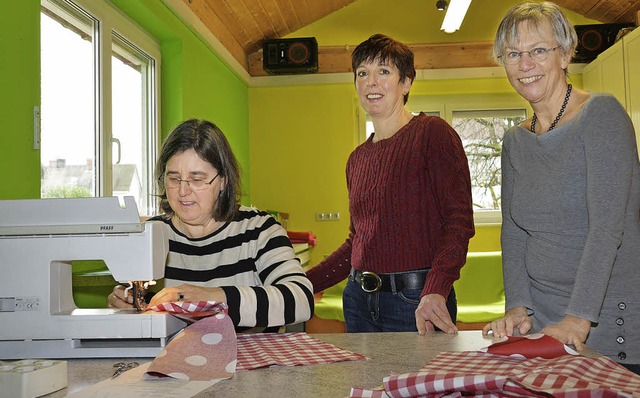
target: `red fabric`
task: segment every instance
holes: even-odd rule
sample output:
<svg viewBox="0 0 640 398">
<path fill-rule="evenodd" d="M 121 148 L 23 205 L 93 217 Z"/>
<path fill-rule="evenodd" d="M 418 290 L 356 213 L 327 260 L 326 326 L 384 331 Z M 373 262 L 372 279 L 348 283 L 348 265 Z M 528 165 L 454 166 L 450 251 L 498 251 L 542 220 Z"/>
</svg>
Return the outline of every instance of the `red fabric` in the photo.
<svg viewBox="0 0 640 398">
<path fill-rule="evenodd" d="M 360 360 L 367 359 L 364 356 L 347 351 L 330 344 L 311 337 L 305 333 L 261 333 L 259 334 L 241 334 L 237 335 L 238 359 L 237 370 L 248 370 L 271 366 L 293 366 L 325 364 L 344 361 Z"/>
<path fill-rule="evenodd" d="M 317 293 L 346 279 L 352 266 L 356 270 L 389 273 L 415 270 L 431 267 L 422 294 L 437 293 L 447 297 L 454 281 L 459 278 L 459 272 L 466 260 L 468 243 L 474 232 L 471 186 L 467 159 L 459 136 L 443 119 L 422 114 L 413 119 L 390 138 L 373 143 L 371 138 L 354 150 L 347 163 L 347 185 L 349 192 L 350 236 L 339 249 L 307 273 Z"/>
<path fill-rule="evenodd" d="M 509 336 L 503 341 L 495 343 L 479 351 L 499 355 L 508 355 L 523 358 L 533 358 L 540 357 L 549 359 L 558 357 L 569 354 L 574 355 L 579 355 L 576 351 L 570 348 L 555 338 L 539 333 L 523 336 Z"/>
<path fill-rule="evenodd" d="M 298 243 L 307 243 L 311 246 L 315 246 L 317 242 L 317 237 L 311 231 L 299 232 L 291 231 L 287 231 L 288 236 L 293 244 Z"/>
<path fill-rule="evenodd" d="M 458 397 L 462 396 L 487 397 L 514 397 L 549 396 L 562 398 L 613 397 L 628 397 L 640 395 L 640 376 L 634 374 L 606 357 L 589 358 L 578 355 L 566 355 L 551 359 L 538 358 L 528 359 L 478 352 L 443 352 L 417 372 L 404 374 L 393 374 L 384 379 L 384 390 L 356 388 L 351 389 L 350 397 Z"/>
</svg>

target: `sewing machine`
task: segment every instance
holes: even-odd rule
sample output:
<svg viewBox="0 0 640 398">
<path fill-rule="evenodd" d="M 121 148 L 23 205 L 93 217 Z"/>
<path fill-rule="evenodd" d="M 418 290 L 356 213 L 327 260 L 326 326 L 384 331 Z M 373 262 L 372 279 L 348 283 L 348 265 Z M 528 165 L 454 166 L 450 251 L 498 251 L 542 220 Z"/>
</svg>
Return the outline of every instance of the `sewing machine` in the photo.
<svg viewBox="0 0 640 398">
<path fill-rule="evenodd" d="M 160 222 L 141 223 L 133 197 L 126 197 L 122 207 L 117 197 L 99 198 L 12 200 L 0 201 L 0 359 L 44 358 L 117 357 L 155 357 L 168 342 L 169 338 L 185 326 L 184 322 L 168 314 L 146 313 L 135 309 L 77 308 L 72 295 L 72 260 L 103 260 L 116 281 L 125 284 L 135 282 L 138 287 L 163 277 L 169 241 Z"/>
</svg>

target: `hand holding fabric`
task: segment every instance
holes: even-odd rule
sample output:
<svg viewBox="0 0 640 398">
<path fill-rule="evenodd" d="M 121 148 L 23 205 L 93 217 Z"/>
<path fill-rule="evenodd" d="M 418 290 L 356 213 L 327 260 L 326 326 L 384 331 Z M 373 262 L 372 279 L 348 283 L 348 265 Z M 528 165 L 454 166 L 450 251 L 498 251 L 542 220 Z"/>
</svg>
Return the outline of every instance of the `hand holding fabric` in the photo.
<svg viewBox="0 0 640 398">
<path fill-rule="evenodd" d="M 419 334 L 423 335 L 427 332 L 434 332 L 436 327 L 445 332 L 451 334 L 455 334 L 459 331 L 453 322 L 446 306 L 446 300 L 442 295 L 436 294 L 427 294 L 421 298 L 419 305 L 415 312 L 417 329 Z"/>
<path fill-rule="evenodd" d="M 210 301 L 222 303 L 226 303 L 226 296 L 224 292 L 221 288 L 213 287 L 204 287 L 187 284 L 182 284 L 174 287 L 167 287 L 155 294 L 149 303 L 149 306 L 156 306 L 166 302 L 187 301 Z"/>
<path fill-rule="evenodd" d="M 482 333 L 485 336 L 492 332 L 495 337 L 501 337 L 512 336 L 516 331 L 521 335 L 527 334 L 531 329 L 533 325 L 531 318 L 527 315 L 527 311 L 526 307 L 518 307 L 508 310 L 505 314 L 505 316 L 488 324 L 483 328 Z"/>
<path fill-rule="evenodd" d="M 574 316 L 566 315 L 559 323 L 549 325 L 541 330 L 541 333 L 555 338 L 565 344 L 573 344 L 579 352 L 584 348 L 584 343 L 588 337 L 591 325 L 590 321 L 580 318 Z"/>
</svg>

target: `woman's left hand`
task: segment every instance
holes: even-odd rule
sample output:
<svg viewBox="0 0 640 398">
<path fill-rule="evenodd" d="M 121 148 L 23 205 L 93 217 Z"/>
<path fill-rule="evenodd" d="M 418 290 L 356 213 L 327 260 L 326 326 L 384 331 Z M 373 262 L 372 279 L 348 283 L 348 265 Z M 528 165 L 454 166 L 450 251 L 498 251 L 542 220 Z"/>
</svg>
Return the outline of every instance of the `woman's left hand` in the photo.
<svg viewBox="0 0 640 398">
<path fill-rule="evenodd" d="M 446 300 L 442 295 L 436 294 L 427 294 L 421 298 L 419 305 L 415 312 L 416 324 L 419 334 L 423 335 L 427 332 L 434 332 L 436 327 L 449 334 L 456 334 L 458 329 L 451 318 L 446 305 Z"/>
<path fill-rule="evenodd" d="M 590 332 L 591 322 L 587 320 L 573 316 L 567 315 L 559 322 L 548 326 L 542 329 L 541 333 L 555 338 L 565 344 L 573 344 L 576 348 L 577 351 L 582 351 L 585 346 L 584 342 L 585 342 Z"/>
<path fill-rule="evenodd" d="M 188 301 L 205 301 L 226 302 L 226 296 L 223 289 L 215 287 L 203 287 L 187 284 L 183 284 L 173 287 L 168 287 L 163 289 L 153 296 L 148 306 L 155 306 L 165 302 Z"/>
</svg>

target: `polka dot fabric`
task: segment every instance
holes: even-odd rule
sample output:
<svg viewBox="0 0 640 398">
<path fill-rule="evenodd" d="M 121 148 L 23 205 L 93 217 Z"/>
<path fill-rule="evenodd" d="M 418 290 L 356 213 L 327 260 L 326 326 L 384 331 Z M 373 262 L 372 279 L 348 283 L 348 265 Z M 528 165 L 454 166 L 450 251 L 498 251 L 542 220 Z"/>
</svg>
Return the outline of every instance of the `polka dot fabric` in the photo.
<svg viewBox="0 0 640 398">
<path fill-rule="evenodd" d="M 164 303 L 149 310 L 201 317 L 205 317 L 192 324 L 176 335 L 160 354 L 156 357 L 149 367 L 145 375 L 145 379 L 169 377 L 182 380 L 210 381 L 231 378 L 236 371 L 237 355 L 237 341 L 233 324 L 227 313 L 227 307 L 225 303 L 207 302 L 178 302 L 174 303 Z"/>
</svg>

